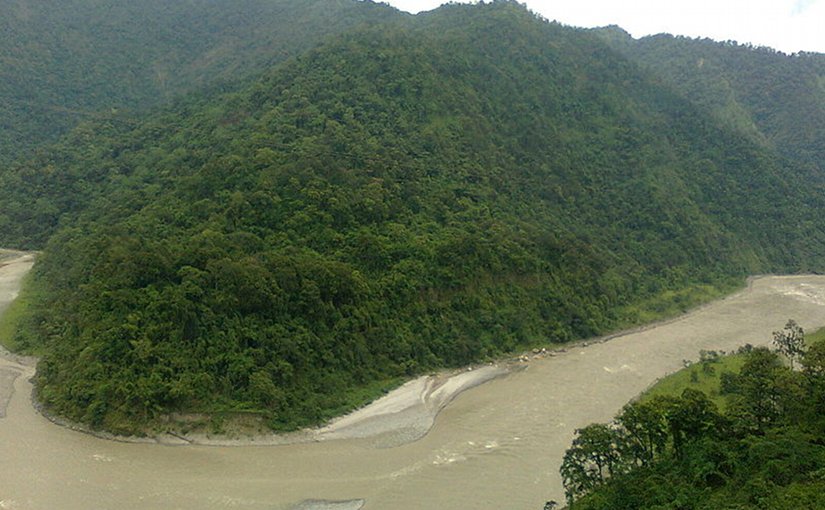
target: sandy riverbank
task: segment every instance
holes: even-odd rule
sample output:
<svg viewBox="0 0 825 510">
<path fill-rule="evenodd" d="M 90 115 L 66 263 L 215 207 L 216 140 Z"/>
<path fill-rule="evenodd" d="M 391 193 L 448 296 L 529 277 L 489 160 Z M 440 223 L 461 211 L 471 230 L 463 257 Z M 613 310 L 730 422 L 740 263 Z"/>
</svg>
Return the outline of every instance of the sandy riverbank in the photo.
<svg viewBox="0 0 825 510">
<path fill-rule="evenodd" d="M 424 376 L 411 381 L 364 407 L 334 420 L 324 427 L 283 434 L 240 435 L 236 437 L 204 433 L 180 434 L 159 434 L 154 437 L 138 437 L 120 436 L 89 430 L 84 427 L 50 414 L 33 401 L 33 405 L 53 423 L 110 440 L 141 443 L 216 445 L 277 445 L 345 439 L 367 439 L 372 446 L 383 447 L 394 446 L 417 440 L 425 435 L 432 427 L 439 412 L 462 392 L 508 373 L 512 369 L 506 363 Z M 0 311 L 16 298 L 22 278 L 33 266 L 35 254 L 8 250 L 0 250 Z M 36 358 L 19 356 L 0 348 L 0 418 L 5 416 L 7 406 L 14 392 L 14 384 L 18 377 L 30 378 L 34 373 Z"/>
<path fill-rule="evenodd" d="M 34 254 L 10 250 L 0 250 L 0 313 L 5 310 L 18 294 L 20 283 L 23 277 L 32 267 L 34 260 Z M 36 362 L 33 358 L 12 354 L 0 345 L 0 418 L 4 418 L 9 404 L 15 392 L 15 382 L 22 374 L 33 374 L 33 368 Z"/>
<path fill-rule="evenodd" d="M 17 297 L 20 287 L 21 280 L 28 272 L 34 264 L 35 255 L 32 253 L 0 249 L 0 313 Z"/>
<path fill-rule="evenodd" d="M 339 501 L 317 500 L 306 500 L 290 507 L 288 510 L 359 510 L 364 507 L 365 501 L 361 499 L 354 500 Z"/>
<path fill-rule="evenodd" d="M 570 348 L 585 347 L 655 328 L 679 319 L 675 318 L 642 326 L 603 337 L 560 346 L 557 351 L 536 351 L 494 364 L 485 365 L 420 377 L 410 381 L 371 403 L 346 415 L 339 417 L 322 427 L 281 434 L 265 432 L 209 433 L 195 427 L 193 431 L 181 432 L 185 427 L 170 425 L 169 430 L 144 437 L 120 436 L 93 430 L 48 413 L 33 399 L 33 406 L 55 424 L 106 439 L 123 442 L 178 445 L 243 446 L 284 445 L 339 440 L 362 440 L 366 445 L 379 448 L 393 447 L 413 442 L 425 436 L 432 428 L 439 413 L 462 392 L 525 367 L 533 359 L 561 354 Z M 0 249 L 0 310 L 16 297 L 20 281 L 33 264 L 34 254 Z M 33 376 L 36 359 L 18 356 L 0 349 L 0 417 L 4 416 L 14 391 L 14 381 L 22 375 L 27 378 Z M 756 277 L 749 279 L 747 291 L 752 287 Z"/>
<path fill-rule="evenodd" d="M 768 345 L 772 333 L 792 317 L 810 331 L 825 325 L 825 276 L 784 276 L 754 280 L 751 288 L 676 319 L 612 339 L 593 339 L 552 352 L 529 353 L 501 364 L 514 369 L 509 374 L 462 393 L 445 405 L 467 381 L 464 370 L 411 383 L 365 409 L 334 421 L 326 431 L 353 434 L 323 441 L 311 436 L 325 429 L 310 431 L 303 442 L 272 448 L 256 441 L 241 449 L 194 445 L 174 448 L 103 440 L 53 425 L 31 407 L 31 366 L 0 359 L 0 366 L 19 370 L 5 417 L 0 419 L 0 457 L 7 468 L 0 483 L 0 507 L 16 510 L 119 508 L 125 510 L 243 508 L 250 510 L 416 510 L 422 508 L 449 510 L 517 508 L 541 508 L 544 501 L 563 498 L 558 467 L 576 428 L 606 420 L 658 377 L 680 368 L 684 359 L 695 359 L 701 349 L 732 350 L 745 343 Z M 392 448 L 371 447 L 403 443 L 397 437 L 356 433 L 357 429 L 404 418 L 410 406 L 422 408 L 429 398 L 435 409 L 444 406 L 431 429 L 420 439 Z"/>
<path fill-rule="evenodd" d="M 6 415 L 7 408 L 14 393 L 14 383 L 21 372 L 13 368 L 5 367 L 0 367 L 0 418 L 4 418 Z"/>
<path fill-rule="evenodd" d="M 420 377 L 410 381 L 364 407 L 333 420 L 323 427 L 302 430 L 291 433 L 278 434 L 266 432 L 208 433 L 195 428 L 196 432 L 181 432 L 182 427 L 171 425 L 168 432 L 152 434 L 147 437 L 123 436 L 92 430 L 49 413 L 33 399 L 33 406 L 55 424 L 110 440 L 137 443 L 156 443 L 170 445 L 251 446 L 296 444 L 334 440 L 358 439 L 373 447 L 384 448 L 397 446 L 415 441 L 423 437 L 431 430 L 439 413 L 462 392 L 522 368 L 532 359 L 564 353 L 566 349 L 604 342 L 665 324 L 670 321 L 661 321 L 625 331 L 560 347 L 555 351 L 542 350 L 523 354 L 511 360 L 505 360 L 498 363 Z M 34 254 L 0 249 L 0 307 L 14 299 L 20 280 L 31 267 Z M 0 357 L 6 361 L 0 372 L 0 412 L 4 413 L 12 394 L 16 378 L 25 373 L 26 378 L 32 375 L 36 359 L 16 356 L 7 352 L 0 352 Z M 7 366 L 11 362 L 18 366 Z"/>
<path fill-rule="evenodd" d="M 160 434 L 150 440 L 161 444 L 176 445 L 186 444 L 216 446 L 259 446 L 295 444 L 336 440 L 364 440 L 366 446 L 381 448 L 398 446 L 415 441 L 425 436 L 433 426 L 438 415 L 451 401 L 464 391 L 510 373 L 514 368 L 513 364 L 501 363 L 419 377 L 406 383 L 371 403 L 350 413 L 334 419 L 325 426 L 280 434 L 273 433 L 251 434 L 240 433 L 235 436 L 223 434 L 193 433 Z M 123 441 L 147 442 L 147 438 L 122 437 L 94 433 L 101 437 Z"/>
</svg>

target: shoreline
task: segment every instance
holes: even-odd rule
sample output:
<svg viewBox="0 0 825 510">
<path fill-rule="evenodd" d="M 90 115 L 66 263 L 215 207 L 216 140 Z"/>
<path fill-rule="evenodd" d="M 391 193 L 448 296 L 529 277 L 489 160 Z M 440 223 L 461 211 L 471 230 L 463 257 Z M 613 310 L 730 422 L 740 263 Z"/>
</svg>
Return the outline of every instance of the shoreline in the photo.
<svg viewBox="0 0 825 510">
<path fill-rule="evenodd" d="M 500 362 L 442 371 L 410 380 L 383 396 L 365 405 L 320 426 L 282 433 L 244 430 L 234 433 L 180 432 L 180 424 L 186 425 L 188 418 L 201 415 L 167 415 L 169 426 L 165 431 L 163 425 L 147 430 L 145 436 L 117 434 L 91 428 L 52 412 L 37 398 L 37 391 L 33 384 L 28 399 L 36 412 L 55 425 L 102 439 L 116 442 L 169 445 L 240 446 L 274 446 L 348 439 L 366 440 L 372 447 L 383 448 L 397 446 L 418 440 L 426 435 L 434 425 L 436 417 L 447 405 L 463 392 L 497 378 L 505 376 L 518 368 L 512 361 L 504 360 Z M 8 387 L 8 401 L 15 392 L 14 380 L 22 379 L 32 383 L 39 358 L 17 354 L 0 345 L 0 368 L 13 368 L 16 375 Z M 32 263 L 37 253 L 0 249 L 0 272 L 14 265 Z M 6 305 L 15 299 L 19 290 L 19 282 L 30 268 L 12 273 L 10 280 L 15 283 L 2 298 Z"/>
<path fill-rule="evenodd" d="M 30 400 L 34 409 L 53 424 L 102 439 L 119 442 L 153 444 L 172 446 L 188 445 L 211 446 L 275 446 L 352 439 L 363 440 L 369 446 L 376 448 L 389 448 L 413 442 L 423 438 L 433 427 L 438 414 L 463 392 L 492 380 L 526 368 L 530 361 L 560 355 L 574 348 L 585 348 L 682 320 L 717 301 L 733 298 L 750 290 L 754 281 L 771 275 L 758 275 L 748 277 L 743 288 L 715 300 L 698 305 L 675 316 L 600 336 L 524 351 L 520 354 L 507 356 L 484 365 L 475 365 L 418 377 L 407 382 L 383 396 L 361 407 L 317 427 L 282 433 L 241 431 L 232 433 L 184 432 L 173 426 L 166 430 L 148 430 L 146 436 L 127 436 L 93 429 L 50 412 L 37 398 L 36 389 L 32 389 Z M 4 359 L 31 367 L 31 372 L 23 375 L 29 380 L 34 376 L 37 358 L 20 356 L 3 349 L 0 354 Z M 0 258 L 0 268 L 19 262 L 30 260 L 34 253 L 0 249 L 0 257 L 6 255 L 17 258 Z M 184 424 L 193 415 L 178 415 Z M 170 422 L 176 421 L 173 413 L 167 417 Z"/>
<path fill-rule="evenodd" d="M 255 433 L 212 433 L 204 432 L 184 433 L 173 430 L 149 433 L 145 436 L 126 436 L 93 429 L 50 412 L 36 397 L 36 389 L 32 389 L 30 400 L 34 409 L 53 424 L 101 439 L 124 443 L 153 444 L 168 446 L 280 446 L 337 440 L 358 439 L 375 448 L 390 448 L 417 441 L 430 431 L 441 411 L 463 392 L 490 381 L 527 368 L 531 361 L 561 355 L 574 348 L 586 348 L 591 345 L 600 344 L 682 320 L 717 301 L 732 298 L 751 289 L 754 281 L 771 275 L 758 275 L 747 278 L 745 287 L 716 300 L 698 305 L 678 315 L 605 335 L 524 351 L 485 365 L 473 365 L 415 378 L 371 402 L 346 414 L 334 418 L 324 425 L 287 432 Z M 18 356 L 4 349 L 0 356 Z M 27 361 L 37 362 L 38 358 L 28 357 Z"/>
<path fill-rule="evenodd" d="M 341 440 L 364 440 L 368 446 L 376 448 L 391 448 L 416 441 L 424 437 L 433 426 L 438 415 L 451 402 L 463 392 L 492 380 L 508 375 L 524 367 L 502 363 L 460 369 L 433 375 L 421 376 L 408 382 L 360 408 L 331 420 L 326 425 L 281 433 L 234 434 L 197 432 L 193 433 L 183 433 L 171 430 L 139 436 L 126 436 L 93 429 L 50 412 L 36 397 L 36 392 L 33 388 L 29 399 L 33 408 L 42 416 L 53 424 L 101 439 L 123 443 L 146 444 L 155 444 L 167 446 L 280 446 Z"/>
<path fill-rule="evenodd" d="M 415 438 L 403 436 L 310 442 L 308 436 L 299 437 L 302 443 L 279 447 L 219 447 L 191 446 L 174 448 L 103 440 L 54 426 L 33 409 L 27 399 L 32 387 L 20 376 L 6 418 L 0 420 L 0 454 L 10 467 L 10 492 L 3 496 L 14 508 L 27 501 L 39 508 L 106 508 L 119 505 L 134 510 L 168 507 L 195 509 L 230 506 L 288 510 L 355 510 L 360 507 L 416 510 L 421 507 L 458 510 L 467 508 L 467 494 L 491 508 L 540 508 L 548 499 L 563 500 L 562 482 L 558 469 L 576 429 L 610 420 L 628 402 L 663 375 L 680 369 L 685 359 L 695 360 L 701 350 L 734 350 L 744 343 L 767 345 L 773 332 L 791 317 L 811 331 L 825 325 L 825 277 L 783 276 L 755 280 L 751 291 L 737 294 L 659 328 L 594 345 L 592 337 L 587 348 L 567 346 L 565 354 L 541 352 L 526 356 L 530 363 L 513 362 L 507 366 L 527 367 L 452 400 L 439 414 L 434 427 L 422 439 L 393 448 L 390 439 L 401 443 Z M 407 419 L 388 401 L 378 422 Z M 228 423 L 230 416 L 220 415 L 202 431 L 211 432 Z M 412 395 L 438 395 L 435 381 L 431 387 L 419 385 Z M 0 280 L 27 266 L 0 269 Z M 6 277 L 5 295 L 15 290 Z M 522 483 L 518 492 L 505 489 Z M 11 364 L 0 360 L 0 368 Z"/>
</svg>

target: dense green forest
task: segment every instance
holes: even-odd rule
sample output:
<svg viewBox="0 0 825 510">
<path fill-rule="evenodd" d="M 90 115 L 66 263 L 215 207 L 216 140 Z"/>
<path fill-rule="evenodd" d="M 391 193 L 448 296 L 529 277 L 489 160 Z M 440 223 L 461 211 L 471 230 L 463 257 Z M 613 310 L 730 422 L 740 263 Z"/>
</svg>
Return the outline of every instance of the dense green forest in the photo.
<svg viewBox="0 0 825 510">
<path fill-rule="evenodd" d="M 43 355 L 36 378 L 38 397 L 50 410 L 95 427 L 124 432 L 140 429 L 172 411 L 257 413 L 279 430 L 313 424 L 360 403 L 384 384 L 438 367 L 462 365 L 532 345 L 595 335 L 640 321 L 644 305 L 688 307 L 693 287 L 721 288 L 755 272 L 823 270 L 822 187 L 775 150 L 724 123 L 605 42 L 600 35 L 546 22 L 512 1 L 470 6 L 450 5 L 416 17 L 396 16 L 334 35 L 255 76 L 175 100 L 143 116 L 119 112 L 84 121 L 49 149 L 14 164 L 0 179 L 0 240 L 9 246 L 45 248 L 33 272 L 28 309 L 12 343 Z M 279 61 L 261 48 L 255 62 Z"/>
<path fill-rule="evenodd" d="M 663 34 L 635 40 L 617 26 L 595 30 L 613 47 L 662 79 L 724 124 L 739 131 L 790 160 L 799 173 L 806 173 L 807 178 L 821 181 L 825 175 L 825 55 L 814 53 L 802 53 L 787 55 L 769 48 L 738 44 L 732 41 L 718 42 L 707 39 L 694 39 Z"/>
<path fill-rule="evenodd" d="M 1 0 L 0 9 L 0 172 L 18 156 L 55 140 L 80 122 L 102 118 L 121 123 L 131 112 L 140 111 L 184 93 L 206 87 L 228 87 L 237 77 L 260 71 L 312 47 L 326 37 L 358 26 L 404 16 L 386 5 L 350 0 L 143 0 L 135 3 L 116 0 Z"/>
<path fill-rule="evenodd" d="M 660 395 L 628 404 L 611 424 L 594 424 L 577 431 L 577 437 L 566 454 L 562 469 L 571 510 L 609 510 L 678 509 L 682 510 L 729 509 L 816 510 L 825 506 L 825 344 L 820 341 L 794 355 L 801 364 L 801 370 L 792 370 L 786 359 L 764 348 L 742 350 L 739 371 L 714 373 L 726 361 L 710 355 L 692 370 L 691 381 L 680 395 Z M 717 384 L 713 392 L 721 394 L 725 407 L 722 411 L 707 394 L 691 387 L 698 379 L 715 375 Z M 787 328 L 780 335 L 792 332 Z"/>
</svg>

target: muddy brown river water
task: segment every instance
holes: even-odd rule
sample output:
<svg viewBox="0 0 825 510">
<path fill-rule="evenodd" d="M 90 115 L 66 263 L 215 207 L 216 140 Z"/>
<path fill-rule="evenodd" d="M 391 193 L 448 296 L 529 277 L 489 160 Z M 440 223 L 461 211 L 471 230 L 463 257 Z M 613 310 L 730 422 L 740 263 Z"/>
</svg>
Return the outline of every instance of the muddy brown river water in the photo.
<svg viewBox="0 0 825 510">
<path fill-rule="evenodd" d="M 541 509 L 546 499 L 564 499 L 557 468 L 576 428 L 595 421 L 607 421 L 620 407 L 660 377 L 681 367 L 683 359 L 696 359 L 700 349 L 733 349 L 745 343 L 768 344 L 773 330 L 781 329 L 788 318 L 793 318 L 809 331 L 825 325 L 825 276 L 781 276 L 755 279 L 748 289 L 671 322 L 600 343 L 574 347 L 554 357 L 532 360 L 526 368 L 464 392 L 441 412 L 429 434 L 417 441 L 392 448 L 374 448 L 368 439 L 350 439 L 280 446 L 174 446 L 122 443 L 101 439 L 58 426 L 38 414 L 30 404 L 32 362 L 4 354 L 0 359 L 0 421 L 0 509 L 86 510 L 91 509 L 268 509 L 312 508 L 381 510 L 430 509 Z M 0 314 L 17 292 L 20 278 L 32 267 L 30 256 L 0 266 Z M 353 501 L 336 504 L 305 500 Z"/>
</svg>

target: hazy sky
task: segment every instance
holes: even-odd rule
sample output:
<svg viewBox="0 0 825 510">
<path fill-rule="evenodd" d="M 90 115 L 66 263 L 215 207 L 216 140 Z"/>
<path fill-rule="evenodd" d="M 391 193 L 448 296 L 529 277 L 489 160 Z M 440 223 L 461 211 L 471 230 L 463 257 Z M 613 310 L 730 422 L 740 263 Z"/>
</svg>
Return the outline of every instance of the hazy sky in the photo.
<svg viewBox="0 0 825 510">
<path fill-rule="evenodd" d="M 763 46 L 769 46 L 784 52 L 813 51 L 825 53 L 825 0 L 520 0 L 533 10 L 552 20 L 575 26 L 590 27 L 617 24 L 636 37 L 664 32 L 695 37 L 708 37 L 718 40 L 731 40 Z M 385 0 L 395 7 L 413 13 L 434 8 L 447 0 Z"/>
</svg>

